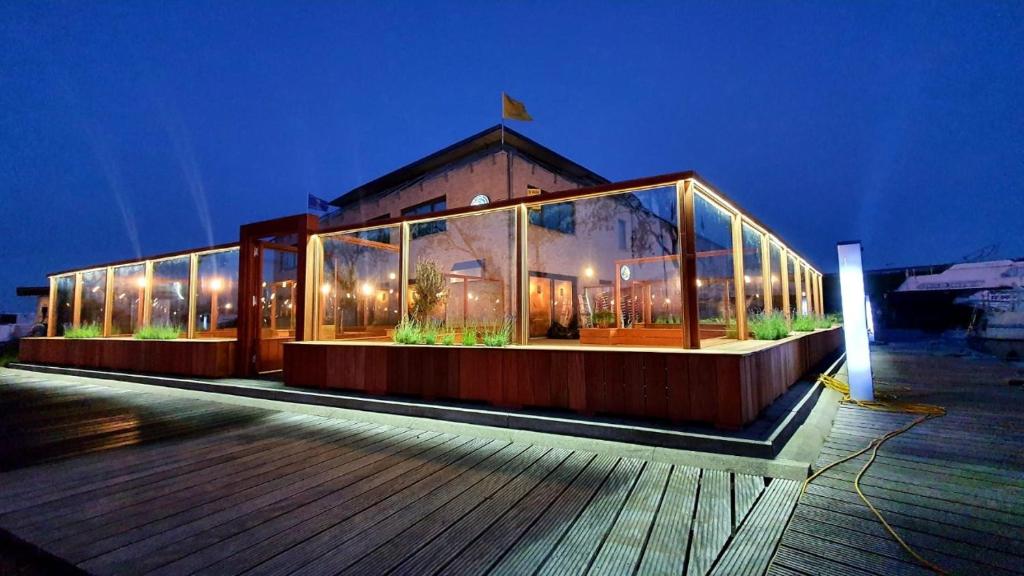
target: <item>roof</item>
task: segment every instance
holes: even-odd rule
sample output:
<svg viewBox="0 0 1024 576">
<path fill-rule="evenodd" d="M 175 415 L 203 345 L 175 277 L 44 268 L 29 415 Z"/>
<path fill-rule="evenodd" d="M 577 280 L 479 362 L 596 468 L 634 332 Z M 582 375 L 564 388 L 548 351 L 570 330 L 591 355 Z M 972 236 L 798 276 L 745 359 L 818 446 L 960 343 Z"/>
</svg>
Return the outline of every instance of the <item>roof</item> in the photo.
<svg viewBox="0 0 1024 576">
<path fill-rule="evenodd" d="M 498 124 L 480 132 L 351 190 L 332 200 L 330 204 L 341 207 L 373 195 L 388 191 L 404 183 L 415 179 L 467 157 L 492 148 L 497 149 L 502 146 L 502 126 Z M 609 180 L 582 166 L 508 127 L 504 127 L 504 146 L 516 150 L 525 156 L 543 165 L 553 168 L 555 172 L 575 178 L 584 186 L 607 184 Z"/>
<path fill-rule="evenodd" d="M 49 296 L 49 288 L 46 286 L 31 286 L 29 287 L 17 287 L 16 290 L 17 296 Z"/>
</svg>

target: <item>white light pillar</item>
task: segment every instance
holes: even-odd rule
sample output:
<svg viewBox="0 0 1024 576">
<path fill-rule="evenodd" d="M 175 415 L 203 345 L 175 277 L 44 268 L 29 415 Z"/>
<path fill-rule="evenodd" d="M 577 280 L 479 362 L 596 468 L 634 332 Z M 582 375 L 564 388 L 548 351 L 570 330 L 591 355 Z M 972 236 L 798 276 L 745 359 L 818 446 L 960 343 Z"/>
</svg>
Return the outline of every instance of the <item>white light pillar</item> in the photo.
<svg viewBox="0 0 1024 576">
<path fill-rule="evenodd" d="M 870 401 L 874 399 L 869 347 L 868 332 L 862 263 L 862 250 L 860 242 L 844 242 L 837 245 L 842 302 L 843 320 L 849 382 L 851 398 L 860 401 Z"/>
</svg>

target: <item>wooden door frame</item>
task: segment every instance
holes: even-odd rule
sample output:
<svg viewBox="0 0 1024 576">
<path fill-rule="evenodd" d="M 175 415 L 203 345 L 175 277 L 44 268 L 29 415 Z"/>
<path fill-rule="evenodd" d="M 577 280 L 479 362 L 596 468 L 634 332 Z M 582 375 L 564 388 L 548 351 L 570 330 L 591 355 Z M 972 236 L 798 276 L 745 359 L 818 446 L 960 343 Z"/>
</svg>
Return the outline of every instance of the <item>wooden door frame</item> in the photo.
<svg viewBox="0 0 1024 576">
<path fill-rule="evenodd" d="M 236 371 L 239 376 L 253 376 L 258 374 L 258 356 L 262 310 L 260 304 L 262 263 L 260 245 L 262 238 L 295 234 L 297 254 L 296 281 L 296 295 L 294 307 L 296 341 L 306 340 L 306 291 L 307 249 L 310 239 L 318 231 L 319 219 L 313 214 L 301 214 L 244 225 L 240 226 L 239 261 L 238 311 L 236 358 Z"/>
</svg>

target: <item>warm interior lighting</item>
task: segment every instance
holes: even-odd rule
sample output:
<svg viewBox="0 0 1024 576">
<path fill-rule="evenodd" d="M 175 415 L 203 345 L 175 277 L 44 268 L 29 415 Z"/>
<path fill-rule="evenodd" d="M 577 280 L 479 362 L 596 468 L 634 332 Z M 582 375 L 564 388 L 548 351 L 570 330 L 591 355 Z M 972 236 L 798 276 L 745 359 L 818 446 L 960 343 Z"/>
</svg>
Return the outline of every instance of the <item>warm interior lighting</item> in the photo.
<svg viewBox="0 0 1024 576">
<path fill-rule="evenodd" d="M 373 292 L 373 286 L 369 283 L 367 282 L 362 285 L 361 290 L 362 294 L 365 296 L 370 296 Z"/>
<path fill-rule="evenodd" d="M 396 278 L 396 274 L 392 272 L 393 273 L 389 273 L 389 276 L 388 276 L 390 280 L 395 280 Z"/>
<path fill-rule="evenodd" d="M 748 284 L 751 282 L 751 279 L 749 275 L 744 275 L 744 282 Z"/>
<path fill-rule="evenodd" d="M 232 304 L 229 302 L 225 304 L 225 309 L 228 310 L 232 309 Z"/>
<path fill-rule="evenodd" d="M 703 284 L 701 280 L 698 278 L 696 281 L 696 285 L 699 289 L 700 286 L 701 288 Z"/>
<path fill-rule="evenodd" d="M 224 281 L 220 278 L 213 278 L 210 283 L 210 291 L 218 292 L 222 290 L 224 286 Z"/>
<path fill-rule="evenodd" d="M 325 283 L 321 286 L 320 290 L 323 295 L 329 295 L 331 291 L 331 286 L 329 283 Z"/>
<path fill-rule="evenodd" d="M 775 284 L 779 282 L 778 276 L 772 274 L 771 279 L 772 284 Z"/>
<path fill-rule="evenodd" d="M 589 278 L 593 278 L 594 276 L 594 270 L 591 266 L 587 266 L 584 271 L 584 273 L 585 277 Z"/>
<path fill-rule="evenodd" d="M 144 276 L 140 276 L 136 278 L 135 283 L 136 284 L 138 288 L 144 288 L 147 286 L 147 282 L 145 277 Z"/>
</svg>

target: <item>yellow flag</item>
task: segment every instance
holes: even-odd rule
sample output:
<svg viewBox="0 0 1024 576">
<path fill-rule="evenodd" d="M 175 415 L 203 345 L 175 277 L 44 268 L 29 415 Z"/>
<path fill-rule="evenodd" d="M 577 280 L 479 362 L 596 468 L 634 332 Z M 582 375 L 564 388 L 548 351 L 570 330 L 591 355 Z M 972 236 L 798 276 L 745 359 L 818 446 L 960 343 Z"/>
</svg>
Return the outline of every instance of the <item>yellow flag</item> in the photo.
<svg viewBox="0 0 1024 576">
<path fill-rule="evenodd" d="M 525 105 L 521 102 L 512 98 L 503 92 L 502 95 L 502 118 L 507 119 L 526 121 L 532 121 L 533 119 L 527 111 Z"/>
</svg>

